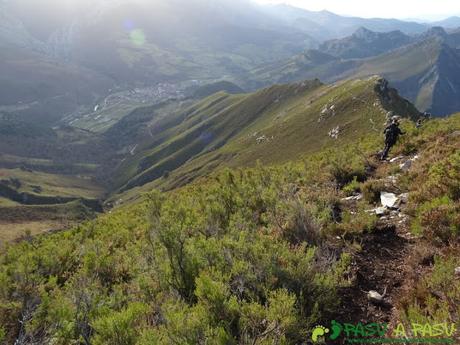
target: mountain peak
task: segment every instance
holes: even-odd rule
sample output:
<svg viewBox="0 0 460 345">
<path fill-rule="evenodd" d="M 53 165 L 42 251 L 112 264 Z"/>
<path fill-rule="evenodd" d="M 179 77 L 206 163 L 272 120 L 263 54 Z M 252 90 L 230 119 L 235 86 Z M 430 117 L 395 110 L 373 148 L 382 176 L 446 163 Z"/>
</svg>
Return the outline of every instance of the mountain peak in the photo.
<svg viewBox="0 0 460 345">
<path fill-rule="evenodd" d="M 460 17 L 458 16 L 451 16 L 451 17 L 444 19 L 444 20 L 433 23 L 432 24 L 432 25 L 445 27 L 446 28 L 458 28 L 460 25 Z"/>
<path fill-rule="evenodd" d="M 426 36 L 432 36 L 445 37 L 448 35 L 444 28 L 440 26 L 435 26 L 431 28 L 423 35 Z"/>
<path fill-rule="evenodd" d="M 361 26 L 354 32 L 352 36 L 358 38 L 368 40 L 368 39 L 372 39 L 376 36 L 376 32 L 370 30 L 362 26 Z"/>
</svg>

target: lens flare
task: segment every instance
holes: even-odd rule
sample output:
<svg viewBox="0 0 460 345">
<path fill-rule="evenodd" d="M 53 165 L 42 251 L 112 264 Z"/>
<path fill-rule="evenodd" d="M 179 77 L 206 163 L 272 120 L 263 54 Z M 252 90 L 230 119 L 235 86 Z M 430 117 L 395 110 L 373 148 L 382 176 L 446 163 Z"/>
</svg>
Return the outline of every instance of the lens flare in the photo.
<svg viewBox="0 0 460 345">
<path fill-rule="evenodd" d="M 146 40 L 146 37 L 144 31 L 141 29 L 135 29 L 130 32 L 130 39 L 133 44 L 137 46 L 141 46 L 145 44 Z"/>
<path fill-rule="evenodd" d="M 135 25 L 133 21 L 130 19 L 125 19 L 123 22 L 123 26 L 127 31 L 131 31 L 135 29 Z"/>
</svg>

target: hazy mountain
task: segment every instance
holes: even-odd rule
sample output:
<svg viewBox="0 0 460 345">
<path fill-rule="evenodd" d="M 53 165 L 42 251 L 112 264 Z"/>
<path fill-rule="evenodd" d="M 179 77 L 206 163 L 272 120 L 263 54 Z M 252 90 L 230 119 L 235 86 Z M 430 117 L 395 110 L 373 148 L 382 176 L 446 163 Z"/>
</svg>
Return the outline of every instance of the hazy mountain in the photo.
<svg viewBox="0 0 460 345">
<path fill-rule="evenodd" d="M 346 59 L 361 58 L 376 56 L 416 42 L 436 37 L 442 40 L 451 47 L 456 48 L 460 47 L 460 33 L 455 31 L 447 32 L 444 28 L 436 26 L 431 28 L 423 33 L 416 35 L 407 35 L 399 31 L 394 31 L 381 33 L 372 31 L 364 27 L 360 28 L 350 36 L 340 39 L 330 40 L 321 44 L 317 49 L 325 53 L 337 57 Z"/>
<path fill-rule="evenodd" d="M 197 0 L 190 1 L 176 0 L 166 2 L 158 1 L 121 1 L 113 2 L 98 0 L 91 7 L 88 2 L 77 3 L 69 0 L 63 0 L 58 7 L 53 0 L 44 0 L 36 3 L 29 0 L 19 0 L 8 4 L 12 13 L 16 14 L 35 38 L 47 43 L 48 50 L 52 55 L 84 65 L 118 79 L 122 82 L 129 81 L 160 81 L 165 79 L 204 78 L 214 78 L 223 74 L 241 72 L 255 64 L 286 57 L 294 52 L 298 52 L 310 46 L 312 39 L 261 12 L 258 7 L 245 0 L 231 1 L 223 0 L 219 1 Z M 42 13 L 44 8 L 53 8 L 55 13 Z"/>
<path fill-rule="evenodd" d="M 458 50 L 449 46 L 446 42 L 438 38 L 431 38 L 393 52 L 371 59 L 360 65 L 358 69 L 346 74 L 357 75 L 365 75 L 380 74 L 388 78 L 400 91 L 406 97 L 414 101 L 417 107 L 422 110 L 432 112 L 436 115 L 448 115 L 460 109 L 460 55 Z"/>
<path fill-rule="evenodd" d="M 313 37 L 318 40 L 326 40 L 345 37 L 352 34 L 362 26 L 370 30 L 380 32 L 386 32 L 398 30 L 406 34 L 415 34 L 420 33 L 426 30 L 427 25 L 414 22 L 409 22 L 400 20 L 375 18 L 370 19 L 353 17 L 340 16 L 328 11 L 322 11 L 318 12 L 305 10 L 287 5 L 275 5 L 267 8 L 267 11 L 273 15 L 283 20 L 288 24 L 294 27 L 301 29 Z"/>
<path fill-rule="evenodd" d="M 415 42 L 384 53 L 380 55 L 363 59 L 343 59 L 315 50 L 311 50 L 287 60 L 265 65 L 253 71 L 246 82 L 259 81 L 259 85 L 313 78 L 318 78 L 326 82 L 332 82 L 346 78 L 380 75 L 388 79 L 401 93 L 405 97 L 412 101 L 420 110 L 432 112 L 438 116 L 444 116 L 460 110 L 460 59 L 457 34 L 448 34 L 441 28 L 434 28 L 415 38 Z M 365 43 L 360 46 L 356 38 L 351 37 L 340 41 L 335 41 L 335 47 L 340 47 L 339 52 L 359 54 L 363 51 L 370 54 L 369 45 Z M 378 40 L 371 43 L 378 47 Z M 374 38 L 380 35 L 370 34 Z"/>
<path fill-rule="evenodd" d="M 400 31 L 393 31 L 385 33 L 373 32 L 363 27 L 360 28 L 350 36 L 342 39 L 327 41 L 320 45 L 319 49 L 323 52 L 337 57 L 346 58 L 361 58 L 375 56 L 395 49 L 413 42 L 416 41 L 414 37 L 405 34 Z"/>
<path fill-rule="evenodd" d="M 453 16 L 440 21 L 438 21 L 430 24 L 434 26 L 439 26 L 447 28 L 459 28 L 460 26 L 460 17 L 458 16 Z"/>
<path fill-rule="evenodd" d="M 244 87 L 258 87 L 263 75 L 252 78 L 251 73 L 258 66 L 277 65 L 317 44 L 314 38 L 339 37 L 351 33 L 350 37 L 324 43 L 321 47 L 322 54 L 309 51 L 298 57 L 295 63 L 312 70 L 305 76 L 303 72 L 296 75 L 298 68 L 279 70 L 268 80 L 286 81 L 312 75 L 317 66 L 322 65 L 319 75 L 330 81 L 330 72 L 339 76 L 343 71 L 356 66 L 356 61 L 334 61 L 334 59 L 362 58 L 376 55 L 412 42 L 407 33 L 418 33 L 426 27 L 420 24 L 395 20 L 342 17 L 329 12 L 311 12 L 287 6 L 262 7 L 244 0 L 230 1 L 191 0 L 156 1 L 136 0 L 63 1 L 45 0 L 38 2 L 28 0 L 5 1 L 1 5 L 0 41 L 1 51 L 0 69 L 3 73 L 0 77 L 0 110 L 20 115 L 31 120 L 45 120 L 52 123 L 69 114 L 84 114 L 93 109 L 96 103 L 114 90 L 155 85 L 162 82 L 177 83 L 187 80 L 199 80 L 209 83 L 218 80 L 249 80 Z M 458 48 L 458 34 L 445 35 L 445 43 Z M 386 33 L 370 32 L 370 28 L 378 31 L 399 30 Z"/>
<path fill-rule="evenodd" d="M 27 29 L 21 20 L 20 20 L 4 8 L 0 2 L 0 47 L 5 48 L 12 44 L 16 46 L 21 47 L 33 49 L 39 51 L 45 51 L 45 44 L 41 41 L 35 38 Z"/>
<path fill-rule="evenodd" d="M 15 114 L 20 113 L 33 119 L 45 117 L 53 121 L 84 107 L 92 109 L 96 101 L 109 93 L 109 89 L 156 85 L 161 82 L 173 83 L 194 79 L 215 81 L 227 76 L 238 76 L 260 64 L 287 58 L 311 46 L 314 42 L 309 36 L 261 12 L 258 7 L 245 0 L 233 1 L 184 0 L 162 1 L 85 1 L 79 2 L 68 0 L 57 2 L 53 0 L 34 1 L 33 0 L 4 1 L 1 5 L 0 42 L 1 51 L 0 70 L 5 72 L 0 76 L 0 105 L 2 109 Z"/>
<path fill-rule="evenodd" d="M 150 82 L 154 81 L 213 78 L 219 78 L 223 75 L 243 73 L 247 69 L 264 62 L 276 60 L 309 47 L 311 39 L 300 33 L 273 23 L 269 28 L 264 17 L 250 7 L 242 9 L 238 4 L 219 2 L 207 7 L 207 2 L 195 0 L 183 3 L 179 6 L 174 2 L 135 3 L 125 4 L 114 8 L 93 24 L 81 28 L 72 48 L 70 58 L 86 66 L 103 72 L 121 81 L 139 81 Z"/>
<path fill-rule="evenodd" d="M 73 111 L 83 104 L 91 104 L 113 86 L 113 81 L 99 73 L 80 66 L 61 62 L 37 52 L 11 44 L 5 45 L 0 50 L 0 111 L 15 114 L 28 121 L 50 125 L 61 118 L 65 114 Z"/>
<path fill-rule="evenodd" d="M 455 31 L 449 32 L 444 29 L 444 28 L 437 26 L 438 27 L 433 27 L 431 28 L 420 36 L 419 39 L 428 39 L 433 37 L 438 38 L 453 48 L 460 48 L 460 31 Z"/>
</svg>

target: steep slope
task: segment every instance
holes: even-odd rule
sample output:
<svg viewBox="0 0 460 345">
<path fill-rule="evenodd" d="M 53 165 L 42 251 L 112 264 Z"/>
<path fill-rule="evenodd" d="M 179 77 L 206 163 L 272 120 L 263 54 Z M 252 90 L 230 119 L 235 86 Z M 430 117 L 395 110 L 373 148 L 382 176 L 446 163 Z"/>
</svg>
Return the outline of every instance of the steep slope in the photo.
<svg viewBox="0 0 460 345">
<path fill-rule="evenodd" d="M 457 50 L 453 49 L 438 38 L 431 38 L 395 52 L 372 59 L 362 64 L 357 71 L 353 71 L 349 74 L 362 76 L 376 74 L 381 74 L 390 80 L 404 96 L 414 101 L 419 109 L 430 112 L 438 116 L 445 116 L 460 108 L 459 98 L 460 86 L 458 82 L 460 74 L 460 56 Z"/>
<path fill-rule="evenodd" d="M 232 94 L 244 93 L 244 90 L 237 85 L 230 82 L 224 81 L 209 84 L 199 87 L 193 89 L 189 92 L 191 96 L 196 99 L 201 99 L 209 96 L 218 92 L 223 91 L 227 93 Z"/>
<path fill-rule="evenodd" d="M 299 86 L 290 87 L 275 87 L 250 94 L 231 95 L 223 93 L 218 93 L 167 119 L 166 126 L 159 124 L 159 128 L 164 128 L 161 132 L 154 132 L 155 139 L 152 144 L 153 149 L 141 153 L 125 163 L 132 168 L 136 166 L 136 176 L 125 188 L 129 188 L 147 183 L 160 177 L 166 172 L 174 170 L 182 165 L 188 160 L 206 152 L 214 151 L 225 145 L 229 140 L 241 134 L 248 126 L 257 121 L 261 121 L 264 117 L 273 115 L 273 111 L 277 106 L 276 99 L 283 96 L 288 100 L 292 97 L 296 97 L 293 90 Z M 297 90 L 298 94 L 307 93 L 321 85 L 318 81 L 306 83 Z"/>
<path fill-rule="evenodd" d="M 294 57 L 288 60 L 266 65 L 253 71 L 248 77 L 248 82 L 257 85 L 269 84 L 273 82 L 286 82 L 314 78 L 318 78 L 327 82 L 332 82 L 346 78 L 360 78 L 375 75 L 381 75 L 390 81 L 400 92 L 405 97 L 412 101 L 420 110 L 430 112 L 437 116 L 445 116 L 460 109 L 458 102 L 458 80 L 460 55 L 455 47 L 456 35 L 447 33 L 438 27 L 418 38 L 416 42 L 378 56 L 365 59 L 339 59 L 314 50 Z M 324 58 L 312 59 L 310 57 L 319 55 Z"/>
<path fill-rule="evenodd" d="M 458 215 L 460 207 L 459 181 L 460 163 L 459 148 L 460 113 L 448 119 L 426 121 L 420 129 L 405 119 L 402 125 L 407 134 L 391 153 L 398 157 L 392 162 L 378 162 L 373 157 L 383 141 L 371 131 L 366 138 L 358 137 L 348 145 L 322 151 L 300 162 L 292 162 L 276 167 L 258 166 L 251 169 L 227 170 L 176 191 L 167 192 L 151 191 L 138 203 L 120 208 L 70 230 L 36 237 L 26 236 L 19 242 L 0 249 L 0 341 L 7 343 L 76 343 L 82 341 L 93 344 L 240 344 L 276 343 L 299 344 L 316 334 L 315 325 L 332 325 L 324 340 L 331 344 L 382 342 L 416 343 L 421 341 L 459 344 L 458 323 L 460 249 L 458 245 L 460 230 Z M 401 204 L 383 211 L 389 214 L 377 217 L 375 207 L 380 205 L 381 192 L 396 192 Z M 421 327 L 430 324 L 443 325 L 443 338 Z M 358 322 L 357 332 L 347 332 L 342 328 Z M 401 169 L 400 163 L 412 161 L 410 169 Z M 363 332 L 381 326 L 381 334 Z"/>
<path fill-rule="evenodd" d="M 379 132 L 388 111 L 393 110 L 404 116 L 417 117 L 418 111 L 398 96 L 395 90 L 389 88 L 376 77 L 363 80 L 356 80 L 327 86 L 316 81 L 274 86 L 251 94 L 230 95 L 221 93 L 212 96 L 186 110 L 173 115 L 177 120 L 157 134 L 153 134 L 152 149 L 141 149 L 133 156 L 127 158 L 119 168 L 117 185 L 125 185 L 120 189 L 123 191 L 155 181 L 169 188 L 187 183 L 199 177 L 226 166 L 253 166 L 257 160 L 267 164 L 275 164 L 297 159 L 308 153 L 312 153 L 329 146 L 344 145 L 358 137 L 374 132 Z"/>
<path fill-rule="evenodd" d="M 452 48 L 460 48 L 460 31 L 447 31 L 442 27 L 437 26 L 433 27 L 421 35 L 415 37 L 419 40 L 437 38 L 441 40 Z"/>
</svg>

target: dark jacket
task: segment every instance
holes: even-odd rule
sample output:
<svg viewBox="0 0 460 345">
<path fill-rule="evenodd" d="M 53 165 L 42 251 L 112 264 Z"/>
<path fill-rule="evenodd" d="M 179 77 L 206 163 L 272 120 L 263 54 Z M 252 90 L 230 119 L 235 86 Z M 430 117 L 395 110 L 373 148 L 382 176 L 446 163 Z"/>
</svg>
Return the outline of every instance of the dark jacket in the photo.
<svg viewBox="0 0 460 345">
<path fill-rule="evenodd" d="M 395 144 L 397 141 L 399 137 L 399 136 L 404 134 L 401 130 L 397 124 L 393 123 L 391 124 L 385 128 L 384 132 L 385 136 L 385 142 L 388 144 Z"/>
</svg>

